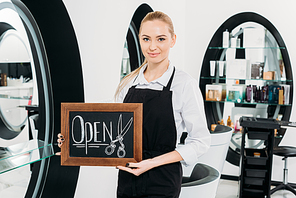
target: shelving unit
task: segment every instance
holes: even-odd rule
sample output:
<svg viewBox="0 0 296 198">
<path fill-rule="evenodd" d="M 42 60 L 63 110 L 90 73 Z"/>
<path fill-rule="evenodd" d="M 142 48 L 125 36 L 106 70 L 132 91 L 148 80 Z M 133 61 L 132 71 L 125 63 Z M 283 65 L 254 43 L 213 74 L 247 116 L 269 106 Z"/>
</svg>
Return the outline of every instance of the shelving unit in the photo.
<svg viewBox="0 0 296 198">
<path fill-rule="evenodd" d="M 208 68 L 201 73 L 200 80 L 200 85 L 202 92 L 205 97 L 205 86 L 208 84 L 216 84 L 223 83 L 228 85 L 232 81 L 239 80 L 241 84 L 249 85 L 250 84 L 255 84 L 259 83 L 269 85 L 274 85 L 285 84 L 290 85 L 290 98 L 288 104 L 282 104 L 254 102 L 248 102 L 244 101 L 238 102 L 234 102 L 225 100 L 219 101 L 211 101 L 205 100 L 206 103 L 217 103 L 214 109 L 216 109 L 218 118 L 214 119 L 217 121 L 223 118 L 223 107 L 220 106 L 224 103 L 234 103 L 244 105 L 255 105 L 260 104 L 271 105 L 275 108 L 273 117 L 276 118 L 282 106 L 283 107 L 291 107 L 291 101 L 293 93 L 292 91 L 293 87 L 293 81 L 290 75 L 286 72 L 286 77 L 283 78 L 279 77 L 279 68 L 277 72 L 276 78 L 272 80 L 258 79 L 254 79 L 242 77 L 232 78 L 227 77 L 225 74 L 223 76 L 219 76 L 218 72 L 216 71 L 214 76 L 210 76 L 209 61 L 206 63 Z M 213 57 L 209 60 L 224 60 L 227 50 L 253 50 L 251 49 L 260 50 L 286 50 L 286 48 L 281 46 L 275 47 L 232 47 L 224 48 L 226 47 L 209 46 L 208 51 L 213 53 Z M 213 124 L 208 122 L 208 125 Z"/>
<path fill-rule="evenodd" d="M 204 76 L 199 77 L 202 79 L 215 80 L 220 80 L 218 81 L 227 80 L 248 80 L 257 81 L 261 81 L 264 79 L 250 79 L 240 78 L 236 78 L 216 77 Z M 278 79 L 280 80 L 263 80 L 266 82 L 275 82 L 273 83 L 280 82 L 292 82 L 292 80 L 286 79 L 282 79 L 284 80 Z"/>
<path fill-rule="evenodd" d="M 54 155 L 52 144 L 49 144 L 41 140 L 33 139 L 32 140 L 7 147 L 6 148 L 0 147 L 0 174 L 10 171 L 41 160 L 50 157 Z"/>
<path fill-rule="evenodd" d="M 249 102 L 243 102 L 245 101 L 241 102 L 225 101 L 209 101 L 205 100 L 205 102 L 209 102 L 216 103 L 216 102 L 221 103 L 229 103 L 240 104 L 244 105 L 242 104 L 249 105 L 254 105 L 261 104 L 265 105 L 280 106 L 291 106 L 291 104 L 280 104 L 282 105 L 271 103 L 259 103 L 251 102 L 253 103 Z"/>
<path fill-rule="evenodd" d="M 281 104 L 254 102 L 247 102 L 243 100 L 237 101 L 214 101 L 204 100 L 204 104 L 208 127 L 210 129 L 212 124 L 215 124 L 222 119 L 226 119 L 230 115 L 233 122 L 235 124 L 239 116 L 244 115 L 264 118 L 266 117 L 275 119 L 280 115 L 283 121 L 287 121 L 290 119 L 293 97 L 293 76 L 292 67 L 286 46 L 280 34 L 267 19 L 255 13 L 249 12 L 244 12 L 233 16 L 226 20 L 216 31 L 210 41 L 205 53 L 201 69 L 199 85 L 201 92 L 206 100 L 206 84 L 220 84 L 233 85 L 238 79 L 240 84 L 250 85 L 250 84 L 259 86 L 266 85 L 274 85 L 285 84 L 290 86 L 290 98 L 288 103 Z M 214 76 L 211 76 L 210 61 L 229 61 L 227 60 L 242 59 L 249 60 L 251 64 L 258 62 L 264 63 L 264 72 L 269 71 L 275 71 L 275 77 L 273 80 L 253 79 L 247 75 L 245 76 L 238 76 L 234 78 L 224 73 L 223 77 L 216 71 Z M 240 166 L 240 156 L 241 150 L 240 146 L 242 134 L 234 132 L 230 144 L 229 150 L 227 156 L 227 161 L 236 166 Z M 245 28 L 264 28 L 265 32 L 265 41 L 256 46 L 251 44 L 245 42 L 257 37 L 249 37 L 250 39 L 246 41 Z M 223 32 L 227 29 L 231 36 L 241 40 L 237 46 L 232 47 L 231 39 L 229 39 L 230 47 L 223 47 Z M 278 145 L 287 130 L 281 128 L 278 132 L 278 137 L 273 144 Z M 264 141 L 260 141 L 260 143 L 252 146 L 260 148 Z M 252 56 L 258 52 L 264 56 L 258 56 Z M 284 75 L 280 75 L 282 70 Z"/>
<path fill-rule="evenodd" d="M 240 123 L 243 128 L 242 140 L 241 147 L 241 161 L 239 181 L 240 183 L 239 197 L 242 198 L 255 197 L 270 198 L 270 193 L 271 179 L 272 167 L 274 134 L 274 130 L 280 128 L 280 124 L 273 119 L 269 119 L 248 117 L 243 117 L 240 119 Z M 259 149 L 249 148 L 246 147 L 246 136 L 248 136 L 248 139 L 255 140 L 260 140 L 264 141 L 264 147 Z"/>
</svg>

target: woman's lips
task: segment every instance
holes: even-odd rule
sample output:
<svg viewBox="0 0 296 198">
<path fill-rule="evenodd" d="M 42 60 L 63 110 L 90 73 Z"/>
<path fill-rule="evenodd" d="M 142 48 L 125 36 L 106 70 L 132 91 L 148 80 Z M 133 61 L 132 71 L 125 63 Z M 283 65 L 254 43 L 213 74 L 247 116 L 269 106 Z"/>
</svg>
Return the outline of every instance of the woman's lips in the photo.
<svg viewBox="0 0 296 198">
<path fill-rule="evenodd" d="M 151 58 L 156 57 L 160 54 L 160 53 L 148 53 L 150 57 L 153 57 Z"/>
</svg>

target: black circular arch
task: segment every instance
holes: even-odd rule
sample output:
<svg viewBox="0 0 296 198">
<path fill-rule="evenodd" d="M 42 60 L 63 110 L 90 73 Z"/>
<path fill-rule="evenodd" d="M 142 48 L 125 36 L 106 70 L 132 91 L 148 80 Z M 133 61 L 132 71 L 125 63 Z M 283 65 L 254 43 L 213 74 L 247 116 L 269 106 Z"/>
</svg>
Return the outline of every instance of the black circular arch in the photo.
<svg viewBox="0 0 296 198">
<path fill-rule="evenodd" d="M 153 11 L 151 7 L 148 4 L 144 3 L 139 6 L 135 12 L 130 23 L 130 24 L 126 38 L 128 49 L 130 60 L 131 71 L 132 71 L 139 67 L 143 63 L 144 59 L 139 42 L 138 32 L 139 32 L 140 25 L 142 20 L 146 15 L 148 13 Z"/>
<path fill-rule="evenodd" d="M 217 47 L 222 46 L 222 34 L 226 29 L 230 32 L 235 28 L 241 24 L 248 22 L 254 22 L 259 24 L 265 27 L 273 36 L 277 42 L 280 48 L 282 46 L 281 52 L 283 60 L 285 67 L 286 79 L 292 81 L 287 83 L 290 87 L 291 91 L 290 104 L 292 104 L 293 92 L 293 82 L 292 70 L 289 56 L 283 39 L 278 31 L 274 25 L 268 20 L 264 17 L 256 13 L 252 12 L 244 12 L 232 16 L 223 23 L 217 30 L 213 36 L 209 44 L 207 49 L 203 60 L 202 65 L 200 76 L 203 77 L 207 76 L 210 72 L 208 64 L 209 64 L 210 60 L 217 60 L 221 57 L 222 51 L 218 49 L 208 49 L 211 47 Z M 212 123 L 217 123 L 218 119 L 216 103 L 205 103 L 205 111 L 209 130 Z M 230 148 L 227 155 L 227 161 L 234 165 L 239 166 L 240 157 L 238 153 Z M 291 109 L 292 106 L 284 106 L 279 109 L 283 116 L 282 120 L 286 121 L 290 119 Z M 205 95 L 205 88 L 206 84 L 212 83 L 210 79 L 200 78 L 200 88 L 204 97 Z M 268 107 L 268 113 L 271 114 L 275 112 L 275 107 L 270 105 Z M 220 103 L 219 106 L 221 111 L 223 112 L 224 104 Z M 281 129 L 279 133 L 283 136 L 285 132 L 285 129 Z M 276 140 L 275 145 L 278 145 L 281 139 L 280 138 Z M 249 105 L 250 108 L 255 108 L 257 105 Z"/>
</svg>

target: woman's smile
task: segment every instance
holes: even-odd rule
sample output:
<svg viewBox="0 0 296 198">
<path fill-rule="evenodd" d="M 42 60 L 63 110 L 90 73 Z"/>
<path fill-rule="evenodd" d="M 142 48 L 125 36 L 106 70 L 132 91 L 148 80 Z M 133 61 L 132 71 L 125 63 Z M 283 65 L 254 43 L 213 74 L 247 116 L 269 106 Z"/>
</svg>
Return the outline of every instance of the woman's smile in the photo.
<svg viewBox="0 0 296 198">
<path fill-rule="evenodd" d="M 149 53 L 148 51 L 149 56 L 152 58 L 158 57 L 157 56 L 161 53 Z"/>
</svg>

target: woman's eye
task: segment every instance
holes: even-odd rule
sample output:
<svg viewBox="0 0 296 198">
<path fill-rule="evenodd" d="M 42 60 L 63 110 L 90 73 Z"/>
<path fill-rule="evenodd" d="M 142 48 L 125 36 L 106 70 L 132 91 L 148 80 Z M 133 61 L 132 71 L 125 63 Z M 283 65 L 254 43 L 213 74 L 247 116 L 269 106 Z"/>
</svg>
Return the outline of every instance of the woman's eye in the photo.
<svg viewBox="0 0 296 198">
<path fill-rule="evenodd" d="M 166 39 L 164 38 L 159 38 L 159 41 L 164 41 Z"/>
<path fill-rule="evenodd" d="M 144 41 L 149 41 L 149 38 L 143 38 Z"/>
</svg>

